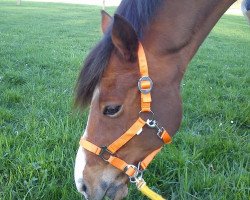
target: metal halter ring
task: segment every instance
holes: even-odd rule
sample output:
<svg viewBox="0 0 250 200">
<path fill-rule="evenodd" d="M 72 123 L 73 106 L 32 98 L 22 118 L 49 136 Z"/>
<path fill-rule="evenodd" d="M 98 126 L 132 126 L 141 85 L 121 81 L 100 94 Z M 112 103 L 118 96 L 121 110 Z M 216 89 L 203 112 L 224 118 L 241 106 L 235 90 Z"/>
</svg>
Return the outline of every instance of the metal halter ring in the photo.
<svg viewBox="0 0 250 200">
<path fill-rule="evenodd" d="M 127 165 L 124 170 L 126 172 L 131 166 L 135 171 L 135 173 L 131 176 L 129 176 L 129 179 L 131 183 L 135 183 L 142 178 L 143 174 L 143 171 L 139 170 L 135 165 Z"/>
<path fill-rule="evenodd" d="M 108 150 L 107 146 L 100 147 L 101 149 L 101 150 L 98 156 L 104 160 L 104 161 L 108 162 L 108 160 L 111 155 L 113 154 Z M 109 158 L 108 156 L 108 158 L 105 158 L 104 155 L 107 155 L 108 153 Z"/>
<path fill-rule="evenodd" d="M 146 123 L 150 128 L 154 128 L 158 125 L 157 124 L 156 120 L 152 119 L 148 119 L 146 122 Z"/>
<path fill-rule="evenodd" d="M 140 78 L 138 82 L 138 89 L 139 89 L 141 93 L 146 94 L 150 93 L 151 89 L 152 91 L 153 86 L 153 82 L 151 78 L 147 76 L 144 76 Z M 150 84 L 149 88 L 143 89 L 141 85 L 141 83 L 144 81 L 148 81 Z"/>
</svg>

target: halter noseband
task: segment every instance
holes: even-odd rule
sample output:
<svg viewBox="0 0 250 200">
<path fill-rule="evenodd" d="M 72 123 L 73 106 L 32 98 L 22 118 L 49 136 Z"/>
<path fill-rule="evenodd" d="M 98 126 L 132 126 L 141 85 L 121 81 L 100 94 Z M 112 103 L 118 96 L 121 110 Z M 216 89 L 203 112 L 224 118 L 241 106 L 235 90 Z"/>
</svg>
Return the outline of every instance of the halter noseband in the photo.
<svg viewBox="0 0 250 200">
<path fill-rule="evenodd" d="M 89 151 L 97 155 L 105 161 L 122 171 L 129 176 L 130 182 L 136 183 L 138 187 L 141 191 L 144 186 L 144 192 L 149 194 L 145 194 L 152 199 L 164 199 L 155 193 L 148 188 L 142 178 L 143 172 L 156 155 L 161 149 L 162 147 L 154 151 L 147 156 L 136 166 L 135 165 L 126 163 L 125 161 L 113 155 L 120 149 L 120 148 L 128 142 L 135 136 L 140 134 L 144 126 L 147 125 L 149 128 L 156 129 L 156 133 L 157 137 L 162 140 L 165 145 L 171 142 L 171 137 L 163 127 L 159 126 L 158 122 L 153 118 L 154 113 L 151 110 L 151 101 L 152 103 L 151 93 L 150 93 L 153 87 L 153 82 L 149 76 L 147 63 L 145 53 L 143 47 L 141 43 L 139 43 L 138 55 L 139 63 L 140 75 L 141 77 L 138 82 L 138 88 L 141 94 L 141 111 L 139 112 L 139 116 L 135 123 L 121 136 L 108 146 L 99 147 L 92 143 L 88 141 L 82 137 L 80 141 L 80 146 Z M 142 113 L 147 113 L 153 117 L 149 118 L 145 121 L 140 117 Z M 152 197 L 149 193 L 151 193 Z"/>
</svg>

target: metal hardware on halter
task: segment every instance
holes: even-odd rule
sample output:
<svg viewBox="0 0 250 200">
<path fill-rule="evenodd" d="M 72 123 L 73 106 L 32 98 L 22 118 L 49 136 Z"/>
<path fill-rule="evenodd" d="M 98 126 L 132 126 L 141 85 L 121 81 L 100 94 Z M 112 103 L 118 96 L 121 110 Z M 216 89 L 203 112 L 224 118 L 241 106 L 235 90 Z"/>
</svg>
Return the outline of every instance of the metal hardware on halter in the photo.
<svg viewBox="0 0 250 200">
<path fill-rule="evenodd" d="M 108 155 L 109 157 L 113 154 L 108 150 L 107 146 L 104 146 L 99 148 L 101 148 L 101 150 L 98 156 L 104 160 L 104 161 L 108 162 L 108 158 L 107 160 L 104 156 L 105 153 L 110 155 Z"/>
<path fill-rule="evenodd" d="M 159 126 L 156 120 L 152 120 L 148 119 L 146 122 L 147 125 L 151 128 L 155 128 L 157 131 L 157 135 L 161 140 L 163 135 L 161 134 L 166 130 L 164 128 Z"/>
<path fill-rule="evenodd" d="M 152 119 L 153 120 L 149 119 L 146 121 L 146 123 L 150 128 L 154 128 L 158 125 L 157 124 L 156 120 Z"/>
<path fill-rule="evenodd" d="M 134 169 L 135 173 L 131 176 L 129 176 L 129 179 L 131 183 L 135 183 L 142 178 L 143 174 L 143 171 L 139 170 L 139 167 L 137 167 L 134 165 L 127 165 L 124 169 L 125 173 L 130 167 Z"/>
<path fill-rule="evenodd" d="M 141 163 L 143 162 L 139 162 L 137 167 L 139 171 L 143 174 L 143 172 L 146 170 L 141 168 Z"/>
<path fill-rule="evenodd" d="M 161 140 L 163 137 L 163 132 L 166 130 L 162 127 L 158 130 L 157 135 Z"/>
<path fill-rule="evenodd" d="M 147 76 L 143 76 L 139 79 L 138 84 L 138 88 L 141 93 L 146 94 L 150 93 L 151 89 L 152 91 L 153 86 L 153 82 L 151 78 Z M 149 88 L 142 88 L 142 84 L 140 84 L 144 81 L 148 81 L 150 84 Z"/>
</svg>

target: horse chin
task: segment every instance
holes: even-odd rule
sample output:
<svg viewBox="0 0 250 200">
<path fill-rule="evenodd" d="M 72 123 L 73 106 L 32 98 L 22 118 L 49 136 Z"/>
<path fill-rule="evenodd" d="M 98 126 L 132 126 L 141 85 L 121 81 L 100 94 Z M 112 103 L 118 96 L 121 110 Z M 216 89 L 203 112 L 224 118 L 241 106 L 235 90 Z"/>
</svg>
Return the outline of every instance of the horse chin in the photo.
<svg viewBox="0 0 250 200">
<path fill-rule="evenodd" d="M 106 192 L 105 196 L 112 200 L 120 200 L 126 197 L 128 193 L 128 188 L 127 184 L 121 184 L 119 185 L 114 185 L 108 188 Z"/>
</svg>

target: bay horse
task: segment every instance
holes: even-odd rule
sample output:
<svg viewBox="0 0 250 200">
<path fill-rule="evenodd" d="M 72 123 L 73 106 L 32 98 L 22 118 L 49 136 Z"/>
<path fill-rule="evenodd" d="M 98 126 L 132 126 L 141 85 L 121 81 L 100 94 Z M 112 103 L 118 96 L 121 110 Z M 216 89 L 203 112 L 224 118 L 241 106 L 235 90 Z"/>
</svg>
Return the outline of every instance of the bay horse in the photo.
<svg viewBox="0 0 250 200">
<path fill-rule="evenodd" d="M 103 37 L 87 56 L 76 86 L 76 105 L 83 107 L 90 105 L 90 109 L 86 128 L 83 135 L 82 142 L 77 154 L 75 164 L 75 181 L 78 191 L 84 195 L 86 199 L 100 200 L 106 196 L 112 199 L 121 199 L 127 196 L 128 190 L 127 184 L 129 179 L 128 173 L 129 169 L 136 171 L 138 165 L 143 159 L 162 146 L 163 142 L 149 126 L 144 126 L 148 117 L 154 113 L 157 120 L 164 129 L 165 133 L 172 137 L 177 131 L 180 125 L 182 116 L 182 105 L 180 93 L 180 84 L 189 63 L 206 37 L 226 10 L 233 4 L 236 0 L 178 0 L 174 1 L 166 0 L 123 0 L 112 17 L 102 11 L 102 25 Z M 141 128 L 133 132 L 134 137 L 112 152 L 107 147 L 130 130 L 140 117 L 145 119 Z M 140 116 L 143 92 L 151 95 L 150 108 Z M 149 78 L 142 79 L 140 57 L 146 56 L 144 60 L 147 64 Z M 120 163 L 130 163 L 121 170 L 109 163 L 110 157 L 120 159 Z"/>
</svg>

